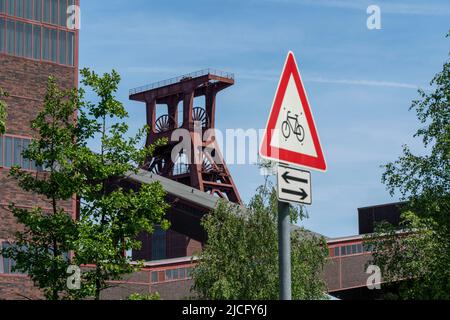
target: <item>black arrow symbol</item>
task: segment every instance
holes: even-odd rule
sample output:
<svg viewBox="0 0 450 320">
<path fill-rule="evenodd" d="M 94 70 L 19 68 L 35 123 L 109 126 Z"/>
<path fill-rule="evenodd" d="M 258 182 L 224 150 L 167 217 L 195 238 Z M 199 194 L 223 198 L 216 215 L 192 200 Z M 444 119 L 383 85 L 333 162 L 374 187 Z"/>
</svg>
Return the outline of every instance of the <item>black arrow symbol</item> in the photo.
<svg viewBox="0 0 450 320">
<path fill-rule="evenodd" d="M 282 189 L 282 193 L 285 193 L 293 195 L 299 196 L 301 200 L 305 200 L 308 195 L 305 191 L 304 189 L 300 188 L 299 191 L 286 189 Z"/>
<path fill-rule="evenodd" d="M 294 181 L 306 184 L 308 184 L 308 180 L 291 176 L 290 176 L 288 171 L 287 171 L 283 173 L 282 177 L 288 185 L 290 182 L 288 181 Z"/>
</svg>

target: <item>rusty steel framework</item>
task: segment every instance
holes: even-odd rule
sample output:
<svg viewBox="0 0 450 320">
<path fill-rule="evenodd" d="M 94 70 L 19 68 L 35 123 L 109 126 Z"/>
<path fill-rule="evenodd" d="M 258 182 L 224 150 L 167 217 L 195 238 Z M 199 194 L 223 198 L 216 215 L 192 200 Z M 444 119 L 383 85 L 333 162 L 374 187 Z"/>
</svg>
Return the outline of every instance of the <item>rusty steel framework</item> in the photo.
<svg viewBox="0 0 450 320">
<path fill-rule="evenodd" d="M 151 145 L 161 139 L 167 139 L 168 143 L 161 147 L 157 148 L 152 156 L 146 163 L 143 168 L 144 169 L 232 202 L 242 204 L 241 199 L 215 139 L 215 124 L 216 96 L 218 92 L 234 84 L 234 75 L 232 74 L 210 69 L 206 69 L 175 78 L 130 90 L 130 99 L 146 103 L 147 123 L 150 129 L 146 144 Z M 176 129 L 185 129 L 190 135 L 190 148 L 180 148 L 179 144 L 183 139 L 172 141 L 172 135 Z M 157 108 L 160 104 L 167 106 L 167 112 L 157 117 Z M 194 106 L 194 98 L 204 97 L 204 106 Z M 178 154 L 178 160 L 174 162 L 171 157 L 173 153 Z M 182 109 L 182 116 L 179 120 L 179 114 Z"/>
</svg>

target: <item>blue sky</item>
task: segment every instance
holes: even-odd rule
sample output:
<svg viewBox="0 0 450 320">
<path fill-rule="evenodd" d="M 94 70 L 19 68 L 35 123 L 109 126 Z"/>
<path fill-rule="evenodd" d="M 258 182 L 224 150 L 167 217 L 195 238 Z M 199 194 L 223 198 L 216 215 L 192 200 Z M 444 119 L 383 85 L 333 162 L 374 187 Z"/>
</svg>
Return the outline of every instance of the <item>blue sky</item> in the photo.
<svg viewBox="0 0 450 320">
<path fill-rule="evenodd" d="M 264 128 L 287 52 L 291 50 L 295 53 L 313 111 L 328 165 L 328 173 L 313 172 L 314 204 L 309 208 L 310 218 L 300 224 L 330 237 L 357 234 L 357 208 L 398 200 L 390 197 L 381 181 L 380 165 L 396 159 L 400 154 L 402 144 L 410 144 L 414 150 L 420 150 L 420 143 L 412 138 L 418 124 L 413 113 L 408 111 L 411 101 L 417 97 L 417 87 L 426 88 L 433 75 L 440 70 L 449 50 L 449 40 L 444 38 L 449 28 L 450 5 L 448 1 L 422 1 L 402 0 L 396 1 L 332 0 L 203 0 L 181 1 L 154 0 L 108 1 L 81 1 L 82 21 L 80 39 L 80 66 L 92 68 L 98 72 L 105 72 L 114 68 L 122 75 L 122 82 L 118 95 L 125 103 L 130 114 L 130 125 L 132 133 L 145 124 L 145 110 L 142 104 L 128 101 L 128 89 L 209 67 L 235 73 L 237 84 L 218 95 L 217 127 L 222 130 L 230 128 Z M 255 165 L 231 165 L 230 169 L 242 197 L 247 202 L 263 179 Z M 372 4 L 380 5 L 382 24 L 382 30 L 367 30 L 367 7 Z"/>
</svg>

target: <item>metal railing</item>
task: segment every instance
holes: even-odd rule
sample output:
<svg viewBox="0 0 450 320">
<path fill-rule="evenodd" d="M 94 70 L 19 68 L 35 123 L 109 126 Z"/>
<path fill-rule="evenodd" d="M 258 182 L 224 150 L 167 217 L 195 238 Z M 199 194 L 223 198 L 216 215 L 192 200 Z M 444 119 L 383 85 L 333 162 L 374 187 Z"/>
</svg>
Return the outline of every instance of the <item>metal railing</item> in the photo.
<svg viewBox="0 0 450 320">
<path fill-rule="evenodd" d="M 209 74 L 213 75 L 234 80 L 234 74 L 232 73 L 222 71 L 214 69 L 209 68 L 197 71 L 187 74 L 154 83 L 129 90 L 129 95 L 133 95 L 147 91 L 157 88 L 166 86 L 177 83 L 185 79 L 189 79 L 204 76 Z"/>
</svg>

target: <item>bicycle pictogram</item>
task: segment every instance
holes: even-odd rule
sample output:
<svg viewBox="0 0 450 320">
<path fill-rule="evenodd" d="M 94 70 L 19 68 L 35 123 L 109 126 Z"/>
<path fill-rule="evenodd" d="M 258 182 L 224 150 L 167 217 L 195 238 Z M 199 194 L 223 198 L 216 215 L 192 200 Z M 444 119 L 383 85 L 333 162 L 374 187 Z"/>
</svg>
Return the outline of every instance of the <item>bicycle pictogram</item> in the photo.
<svg viewBox="0 0 450 320">
<path fill-rule="evenodd" d="M 303 142 L 305 138 L 305 131 L 303 127 L 299 123 L 298 119 L 299 115 L 296 114 L 295 116 L 290 116 L 291 112 L 289 111 L 288 110 L 286 119 L 282 124 L 282 131 L 283 135 L 286 139 L 290 139 L 291 133 L 295 134 L 297 139 L 299 142 Z"/>
</svg>

